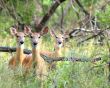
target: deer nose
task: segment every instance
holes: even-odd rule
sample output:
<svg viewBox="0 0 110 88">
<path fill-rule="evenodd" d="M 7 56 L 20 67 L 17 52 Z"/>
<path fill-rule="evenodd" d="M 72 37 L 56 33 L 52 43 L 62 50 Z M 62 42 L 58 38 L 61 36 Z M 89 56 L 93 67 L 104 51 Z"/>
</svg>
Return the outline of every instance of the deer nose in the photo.
<svg viewBox="0 0 110 88">
<path fill-rule="evenodd" d="M 37 43 L 35 42 L 32 44 L 37 45 Z"/>
<path fill-rule="evenodd" d="M 21 41 L 20 40 L 20 44 L 23 44 L 25 42 Z"/>
<path fill-rule="evenodd" d="M 63 42 L 58 42 L 58 44 L 61 44 Z"/>
</svg>

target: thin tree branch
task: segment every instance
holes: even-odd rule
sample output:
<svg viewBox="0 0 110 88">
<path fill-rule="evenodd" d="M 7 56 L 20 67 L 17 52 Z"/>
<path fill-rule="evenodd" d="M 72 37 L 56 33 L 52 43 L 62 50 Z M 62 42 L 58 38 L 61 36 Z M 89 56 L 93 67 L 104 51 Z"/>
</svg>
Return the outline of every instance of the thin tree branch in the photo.
<svg viewBox="0 0 110 88">
<path fill-rule="evenodd" d="M 95 16 L 91 16 L 91 14 L 87 10 L 85 10 L 84 6 L 80 2 L 79 0 L 75 0 L 79 7 L 81 8 L 81 10 L 85 13 L 86 16 L 88 16 L 89 20 L 91 21 L 92 25 L 96 25 L 98 28 L 101 28 L 99 27 L 99 22 L 97 22 L 95 21 Z M 96 22 L 96 23 L 95 23 Z"/>
<path fill-rule="evenodd" d="M 64 17 L 64 10 L 62 5 L 61 8 L 61 20 L 60 21 L 61 29 L 63 29 L 63 25 Z M 61 30 L 62 32 L 64 31 L 62 30 Z"/>
<path fill-rule="evenodd" d="M 55 0 L 54 4 L 51 6 L 49 10 L 44 16 L 38 25 L 35 25 L 35 28 L 37 32 L 40 32 L 45 25 L 46 23 L 54 13 L 58 6 L 65 1 L 67 0 Z"/>
<path fill-rule="evenodd" d="M 75 0 L 76 2 L 85 14 L 86 15 L 90 15 L 85 9 L 81 3 L 80 4 L 79 0 Z"/>
<path fill-rule="evenodd" d="M 79 42 L 78 45 L 84 42 L 94 38 L 100 35 L 104 32 L 104 30 L 100 30 L 98 33 L 91 36 Z"/>
</svg>

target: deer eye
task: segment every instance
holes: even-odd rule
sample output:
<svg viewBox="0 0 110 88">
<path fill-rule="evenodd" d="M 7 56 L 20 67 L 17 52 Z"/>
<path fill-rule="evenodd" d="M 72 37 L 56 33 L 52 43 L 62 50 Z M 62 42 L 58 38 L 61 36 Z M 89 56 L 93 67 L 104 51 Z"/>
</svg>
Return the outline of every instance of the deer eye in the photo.
<svg viewBox="0 0 110 88">
<path fill-rule="evenodd" d="M 30 36 L 30 38 L 33 38 L 33 36 Z"/>
<path fill-rule="evenodd" d="M 58 38 L 57 35 L 56 38 Z"/>
<path fill-rule="evenodd" d="M 37 37 L 40 38 L 42 36 Z"/>
<path fill-rule="evenodd" d="M 16 35 L 17 38 L 20 36 Z"/>
</svg>

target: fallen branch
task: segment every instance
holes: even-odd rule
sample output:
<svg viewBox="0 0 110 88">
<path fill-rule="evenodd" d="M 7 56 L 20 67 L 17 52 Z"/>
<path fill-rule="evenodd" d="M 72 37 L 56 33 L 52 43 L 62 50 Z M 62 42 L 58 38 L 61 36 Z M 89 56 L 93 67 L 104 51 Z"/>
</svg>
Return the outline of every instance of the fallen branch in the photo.
<svg viewBox="0 0 110 88">
<path fill-rule="evenodd" d="M 101 59 L 101 57 L 96 58 L 92 59 L 84 59 L 73 57 L 68 57 L 70 58 L 64 57 L 62 57 L 52 58 L 45 55 L 41 54 L 41 56 L 46 62 L 51 63 L 55 61 L 65 61 L 78 62 L 94 62 L 102 60 Z M 16 48 L 6 47 L 0 47 L 0 52 L 8 52 L 13 53 L 11 52 L 16 52 Z M 27 54 L 33 53 L 31 51 L 31 50 L 24 49 L 24 53 Z"/>
<path fill-rule="evenodd" d="M 85 59 L 73 57 L 57 57 L 55 58 L 49 57 L 45 55 L 41 54 L 41 57 L 46 61 L 49 63 L 51 63 L 55 61 L 64 61 L 77 62 L 96 62 L 101 60 L 101 57 L 99 57 L 91 59 Z"/>
<path fill-rule="evenodd" d="M 13 53 L 11 52 L 16 52 L 16 48 L 6 47 L 0 47 L 0 52 L 8 52 Z M 24 53 L 26 54 L 30 54 L 31 52 L 31 50 L 24 49 Z"/>
</svg>

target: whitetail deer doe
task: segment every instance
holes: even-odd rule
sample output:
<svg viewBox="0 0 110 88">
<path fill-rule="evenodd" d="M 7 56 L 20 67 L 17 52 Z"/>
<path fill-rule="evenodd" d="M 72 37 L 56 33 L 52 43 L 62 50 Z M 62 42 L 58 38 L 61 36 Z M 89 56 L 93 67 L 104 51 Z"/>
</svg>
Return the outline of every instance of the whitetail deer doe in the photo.
<svg viewBox="0 0 110 88">
<path fill-rule="evenodd" d="M 41 54 L 43 54 L 50 57 L 57 58 L 55 57 L 60 57 L 62 54 L 62 49 L 64 45 L 64 42 L 66 33 L 62 34 L 61 33 L 56 35 L 54 31 L 55 30 L 51 30 L 50 32 L 51 36 L 53 36 L 55 38 L 54 51 L 53 52 L 51 51 L 41 51 Z M 49 65 L 49 69 L 52 69 L 56 67 L 56 62 L 54 62 Z"/>
<path fill-rule="evenodd" d="M 17 29 L 16 29 L 12 27 L 13 28 L 10 28 L 11 35 L 16 37 L 17 46 L 16 49 L 16 54 L 12 57 L 11 58 L 9 61 L 9 67 L 14 68 L 15 68 L 15 66 L 19 64 L 20 65 L 22 65 L 22 63 L 26 55 L 23 53 L 24 47 L 24 42 L 25 38 L 23 37 L 27 36 L 25 34 L 25 29 L 24 32 L 17 32 Z"/>
<path fill-rule="evenodd" d="M 27 70 L 31 68 L 29 67 L 33 67 L 35 70 L 38 78 L 42 80 L 47 76 L 47 66 L 44 60 L 40 55 L 40 49 L 41 41 L 41 37 L 48 32 L 48 28 L 46 26 L 43 31 L 39 33 L 35 32 L 31 32 L 31 30 L 28 26 L 27 28 L 26 26 L 27 34 L 29 34 L 31 40 L 32 46 L 32 54 L 30 54 L 30 56 L 24 59 L 23 64 L 24 66 Z"/>
</svg>

